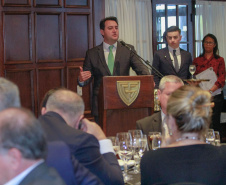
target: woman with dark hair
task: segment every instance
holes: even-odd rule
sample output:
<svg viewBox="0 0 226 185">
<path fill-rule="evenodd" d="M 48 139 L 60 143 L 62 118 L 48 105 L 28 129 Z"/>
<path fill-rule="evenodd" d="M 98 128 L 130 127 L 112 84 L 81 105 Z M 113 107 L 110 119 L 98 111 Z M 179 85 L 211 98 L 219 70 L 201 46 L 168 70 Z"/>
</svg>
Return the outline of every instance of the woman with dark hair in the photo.
<svg viewBox="0 0 226 185">
<path fill-rule="evenodd" d="M 212 122 L 210 126 L 210 128 L 212 128 L 216 131 L 220 131 L 221 134 L 220 122 L 220 118 L 221 112 L 223 106 L 224 98 L 223 92 L 222 90 L 225 84 L 225 65 L 224 58 L 223 58 L 219 56 L 218 43 L 217 39 L 214 35 L 209 33 L 204 37 L 202 41 L 203 53 L 198 57 L 194 59 L 193 63 L 196 67 L 196 71 L 195 75 L 200 73 L 211 67 L 212 67 L 217 76 L 217 80 L 213 86 L 208 90 L 211 94 L 218 89 L 222 89 L 221 90 L 220 94 L 213 96 L 213 100 L 214 104 L 213 111 Z"/>
</svg>

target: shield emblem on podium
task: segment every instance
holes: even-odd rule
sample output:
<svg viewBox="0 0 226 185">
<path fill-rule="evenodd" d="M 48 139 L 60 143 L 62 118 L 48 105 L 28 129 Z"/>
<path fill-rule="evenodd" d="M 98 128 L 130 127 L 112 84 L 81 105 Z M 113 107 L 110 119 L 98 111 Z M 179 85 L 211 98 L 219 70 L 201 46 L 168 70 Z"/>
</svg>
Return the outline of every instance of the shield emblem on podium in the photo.
<svg viewBox="0 0 226 185">
<path fill-rule="evenodd" d="M 130 106 L 136 99 L 139 93 L 140 89 L 140 80 L 136 80 L 132 81 L 117 81 L 117 89 L 120 99 L 128 106 Z"/>
</svg>

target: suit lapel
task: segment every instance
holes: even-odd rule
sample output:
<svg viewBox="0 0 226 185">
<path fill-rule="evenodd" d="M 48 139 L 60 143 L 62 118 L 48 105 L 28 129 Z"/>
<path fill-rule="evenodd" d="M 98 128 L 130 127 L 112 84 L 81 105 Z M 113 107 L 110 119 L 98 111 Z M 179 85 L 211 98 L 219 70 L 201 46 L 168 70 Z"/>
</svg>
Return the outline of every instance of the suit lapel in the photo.
<svg viewBox="0 0 226 185">
<path fill-rule="evenodd" d="M 165 48 L 164 53 L 164 57 L 166 61 L 167 62 L 168 62 L 174 71 L 176 73 L 177 73 L 175 69 L 171 58 L 170 57 L 169 51 L 168 48 L 169 47 Z"/>
<path fill-rule="evenodd" d="M 32 182 L 36 179 L 37 175 L 39 177 L 41 177 L 44 171 L 45 173 L 47 170 L 47 168 L 45 164 L 43 163 L 40 164 L 36 167 L 23 179 L 19 185 L 24 185 L 28 184 Z"/>
<path fill-rule="evenodd" d="M 157 130 L 161 132 L 161 127 L 162 123 L 161 116 L 161 111 L 159 111 L 154 119 L 155 124 L 153 124 L 154 129 L 152 130 Z"/>
<path fill-rule="evenodd" d="M 186 57 L 185 54 L 184 50 L 183 50 L 180 48 L 181 62 L 180 68 L 178 72 L 180 71 L 185 62 Z"/>
<path fill-rule="evenodd" d="M 97 47 L 98 51 L 98 53 L 100 60 L 102 64 L 102 65 L 109 75 L 110 77 L 111 75 L 111 74 L 106 62 L 104 54 L 103 45 L 103 43 Z"/>
<path fill-rule="evenodd" d="M 124 47 L 118 42 L 117 41 L 117 46 L 115 58 L 114 67 L 113 71 L 113 75 L 119 75 L 121 74 L 116 74 L 117 70 L 117 65 L 119 65 L 120 58 L 122 53 L 121 50 L 122 52 L 122 48 L 120 47 Z"/>
</svg>

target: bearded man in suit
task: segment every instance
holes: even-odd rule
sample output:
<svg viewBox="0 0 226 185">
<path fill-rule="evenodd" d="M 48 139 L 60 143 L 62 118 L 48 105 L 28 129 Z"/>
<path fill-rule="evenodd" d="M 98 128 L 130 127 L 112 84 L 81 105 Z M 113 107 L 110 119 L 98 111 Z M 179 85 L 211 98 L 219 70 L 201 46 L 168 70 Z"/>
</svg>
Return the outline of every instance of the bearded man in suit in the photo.
<svg viewBox="0 0 226 185">
<path fill-rule="evenodd" d="M 162 132 L 162 135 L 165 136 L 169 134 L 169 131 L 166 124 L 166 120 L 165 118 L 167 114 L 167 102 L 172 92 L 173 92 L 180 87 L 184 85 L 183 81 L 179 78 L 176 76 L 172 75 L 168 75 L 163 77 L 160 82 L 159 88 L 157 93 L 161 108 L 161 111 L 158 112 L 153 114 L 154 115 L 149 116 L 137 121 L 136 124 L 137 129 L 143 130 L 141 131 L 148 136 L 149 132 Z"/>
<path fill-rule="evenodd" d="M 103 37 L 103 43 L 87 51 L 83 67 L 84 68 L 80 67 L 80 72 L 78 81 L 80 86 L 87 85 L 94 77 L 94 82 L 92 100 L 92 114 L 95 118 L 95 121 L 98 122 L 98 99 L 99 89 L 103 76 L 129 76 L 130 66 L 135 71 L 137 75 L 151 75 L 147 67 L 141 63 L 131 50 L 135 51 L 133 46 L 129 45 L 131 49 L 130 51 L 118 41 L 119 35 L 118 25 L 118 21 L 116 17 L 106 17 L 100 21 L 100 32 Z"/>
<path fill-rule="evenodd" d="M 173 75 L 177 76 L 182 79 L 188 79 L 190 78 L 189 67 L 192 63 L 192 58 L 190 53 L 180 48 L 179 45 L 182 38 L 181 34 L 181 30 L 176 26 L 171 26 L 165 31 L 164 35 L 168 45 L 168 47 L 159 50 L 155 52 L 153 60 L 153 67 L 157 69 L 163 76 L 169 75 Z M 155 88 L 158 89 L 161 78 L 158 76 L 152 71 L 152 73 L 154 76 Z"/>
</svg>

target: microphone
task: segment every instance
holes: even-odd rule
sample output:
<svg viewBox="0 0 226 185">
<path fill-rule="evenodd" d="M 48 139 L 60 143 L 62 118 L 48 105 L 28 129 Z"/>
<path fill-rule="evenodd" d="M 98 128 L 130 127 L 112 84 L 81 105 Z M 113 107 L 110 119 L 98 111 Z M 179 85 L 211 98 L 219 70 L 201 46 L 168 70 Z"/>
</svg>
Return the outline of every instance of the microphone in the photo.
<svg viewBox="0 0 226 185">
<path fill-rule="evenodd" d="M 132 49 L 130 48 L 132 47 L 128 46 L 128 44 L 126 44 L 123 40 L 119 40 L 119 41 L 122 45 L 126 47 L 130 50 Z"/>
<path fill-rule="evenodd" d="M 126 46 L 126 44 L 123 40 L 119 40 L 120 43 L 124 46 Z"/>
<path fill-rule="evenodd" d="M 131 51 L 131 53 L 132 51 L 134 55 L 135 53 L 135 55 L 139 60 L 141 63 L 142 63 L 154 72 L 158 77 L 162 78 L 163 76 L 158 70 L 151 65 L 149 61 L 146 61 L 141 57 L 133 50 L 132 49 L 129 45 L 128 47 L 128 43 L 127 45 L 123 40 L 119 40 L 120 44 L 121 44 Z"/>
</svg>

